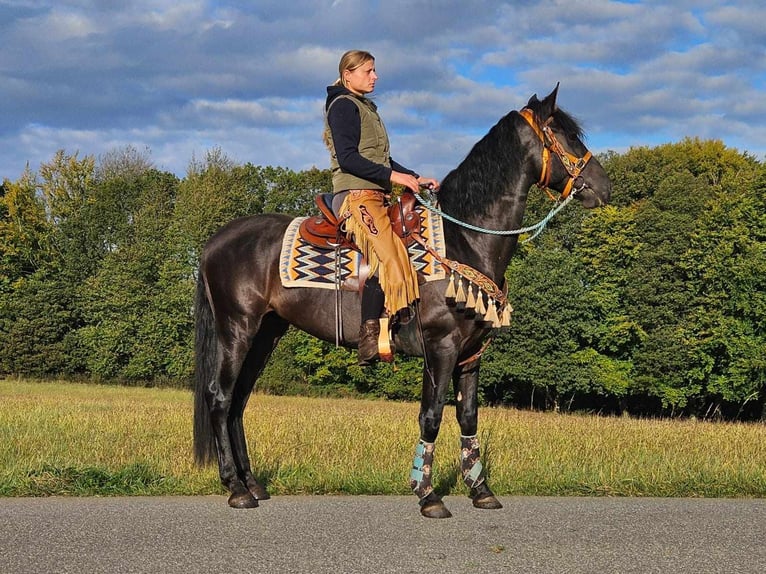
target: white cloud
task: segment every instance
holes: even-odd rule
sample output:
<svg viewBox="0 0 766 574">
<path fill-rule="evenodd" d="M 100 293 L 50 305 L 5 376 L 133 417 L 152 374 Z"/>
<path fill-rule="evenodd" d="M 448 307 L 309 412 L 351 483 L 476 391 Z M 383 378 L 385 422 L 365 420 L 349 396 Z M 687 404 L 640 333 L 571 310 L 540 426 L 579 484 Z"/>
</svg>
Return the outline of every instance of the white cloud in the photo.
<svg viewBox="0 0 766 574">
<path fill-rule="evenodd" d="M 437 5 L 430 0 L 371 2 L 352 0 L 236 1 L 112 0 L 4 1 L 0 10 L 0 102 L 0 177 L 17 178 L 28 160 L 34 167 L 61 149 L 96 155 L 127 144 L 150 149 L 157 165 L 182 175 L 191 158 L 216 145 L 237 161 L 300 168 L 328 165 L 321 139 L 324 87 L 336 78 L 339 55 L 348 48 L 370 49 L 376 56 L 380 77 L 377 99 L 391 136 L 395 158 L 408 166 L 440 176 L 457 164 L 475 142 L 507 111 L 523 106 L 533 93 L 544 95 L 561 81 L 559 103 L 583 122 L 594 152 L 674 141 L 690 136 L 715 138 L 760 157 L 766 153 L 766 34 L 763 25 L 766 7 L 756 0 L 733 3 L 707 0 L 621 2 L 604 0 L 479 1 L 445 0 Z"/>
</svg>

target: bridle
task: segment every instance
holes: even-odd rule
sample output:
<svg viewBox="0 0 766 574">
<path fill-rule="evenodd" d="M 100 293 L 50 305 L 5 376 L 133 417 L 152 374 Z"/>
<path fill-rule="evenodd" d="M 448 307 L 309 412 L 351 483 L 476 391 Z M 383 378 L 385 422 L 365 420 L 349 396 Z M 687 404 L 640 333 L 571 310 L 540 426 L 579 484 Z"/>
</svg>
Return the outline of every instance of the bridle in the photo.
<svg viewBox="0 0 766 574">
<path fill-rule="evenodd" d="M 551 164 L 550 160 L 552 151 L 558 157 L 570 177 L 564 189 L 561 193 L 559 200 L 566 199 L 574 191 L 575 195 L 584 189 L 587 185 L 581 175 L 587 164 L 592 157 L 592 153 L 588 150 L 583 157 L 578 157 L 566 151 L 560 143 L 549 125 L 553 118 L 550 118 L 540 126 L 537 122 L 533 111 L 529 108 L 523 108 L 520 113 L 529 124 L 540 139 L 543 144 L 541 176 L 536 185 L 540 188 L 546 190 L 551 197 L 555 199 L 548 190 L 551 176 Z"/>
</svg>

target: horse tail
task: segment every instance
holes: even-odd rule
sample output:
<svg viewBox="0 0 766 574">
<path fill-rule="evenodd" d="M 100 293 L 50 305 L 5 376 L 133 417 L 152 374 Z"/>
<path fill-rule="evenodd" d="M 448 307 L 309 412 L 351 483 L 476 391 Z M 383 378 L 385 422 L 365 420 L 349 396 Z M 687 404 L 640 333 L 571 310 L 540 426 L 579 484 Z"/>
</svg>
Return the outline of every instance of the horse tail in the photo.
<svg viewBox="0 0 766 574">
<path fill-rule="evenodd" d="M 204 280 L 200 269 L 197 281 L 195 301 L 195 379 L 194 402 L 194 421 L 193 436 L 195 461 L 201 466 L 209 464 L 215 459 L 217 455 L 209 408 L 206 396 L 209 386 L 216 376 L 218 346 L 215 334 L 215 327 L 212 309 L 208 300 Z"/>
</svg>

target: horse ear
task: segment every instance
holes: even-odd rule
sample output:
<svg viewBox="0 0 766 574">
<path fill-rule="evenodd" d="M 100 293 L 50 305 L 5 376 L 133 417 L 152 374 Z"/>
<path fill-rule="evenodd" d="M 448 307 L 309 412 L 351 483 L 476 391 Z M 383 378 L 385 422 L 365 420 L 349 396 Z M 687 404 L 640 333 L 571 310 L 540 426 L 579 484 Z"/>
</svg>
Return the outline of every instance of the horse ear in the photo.
<svg viewBox="0 0 766 574">
<path fill-rule="evenodd" d="M 546 119 L 551 116 L 558 109 L 556 104 L 557 96 L 558 91 L 560 83 L 557 82 L 556 86 L 550 94 L 543 99 L 541 107 L 541 116 Z"/>
<path fill-rule="evenodd" d="M 539 104 L 539 100 L 536 93 L 531 96 L 529 100 L 528 99 L 527 107 L 534 108 L 536 104 Z"/>
</svg>

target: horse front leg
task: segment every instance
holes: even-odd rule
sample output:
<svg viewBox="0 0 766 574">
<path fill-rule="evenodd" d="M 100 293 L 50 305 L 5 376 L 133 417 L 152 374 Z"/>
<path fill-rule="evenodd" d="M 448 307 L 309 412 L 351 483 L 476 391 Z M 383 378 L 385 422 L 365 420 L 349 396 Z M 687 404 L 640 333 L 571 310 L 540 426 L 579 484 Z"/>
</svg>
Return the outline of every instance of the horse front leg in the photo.
<svg viewBox="0 0 766 574">
<path fill-rule="evenodd" d="M 434 492 L 432 482 L 432 474 L 435 443 L 441 424 L 449 379 L 449 368 L 436 359 L 439 353 L 430 353 L 429 361 L 432 366 L 431 375 L 424 369 L 421 405 L 419 417 L 420 433 L 420 439 L 417 445 L 410 477 L 410 486 L 419 500 L 421 515 L 430 518 L 448 518 L 452 516 L 439 496 Z"/>
<path fill-rule="evenodd" d="M 473 502 L 474 507 L 484 509 L 497 509 L 502 508 L 502 504 L 497 500 L 487 483 L 486 471 L 481 460 L 479 439 L 477 434 L 478 424 L 478 387 L 479 359 L 465 367 L 457 367 L 453 375 L 453 381 L 456 400 L 456 415 L 461 430 L 460 447 L 461 473 L 465 484 L 469 489 L 469 495 Z"/>
</svg>

